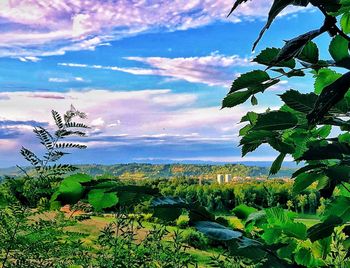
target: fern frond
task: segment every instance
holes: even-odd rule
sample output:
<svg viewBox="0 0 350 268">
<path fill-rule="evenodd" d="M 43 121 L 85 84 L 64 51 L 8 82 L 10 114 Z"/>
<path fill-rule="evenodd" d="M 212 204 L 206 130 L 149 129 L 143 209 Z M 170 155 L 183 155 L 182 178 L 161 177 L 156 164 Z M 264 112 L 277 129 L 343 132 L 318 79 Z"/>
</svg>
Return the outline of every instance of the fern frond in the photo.
<svg viewBox="0 0 350 268">
<path fill-rule="evenodd" d="M 70 154 L 65 152 L 59 151 L 52 151 L 50 154 L 49 152 L 43 157 L 47 160 L 51 162 L 57 161 L 63 156 L 67 154 Z"/>
<path fill-rule="evenodd" d="M 56 165 L 42 167 L 41 170 L 48 173 L 48 175 L 62 175 L 67 173 L 68 172 L 72 172 L 78 169 L 78 168 L 72 165 L 68 164 L 54 164 Z"/>
<path fill-rule="evenodd" d="M 77 136 L 85 137 L 86 135 L 87 134 L 81 131 L 71 131 L 63 129 L 61 130 L 56 131 L 55 135 L 58 137 L 62 138 L 74 135 L 79 135 Z"/>
<path fill-rule="evenodd" d="M 82 128 L 89 129 L 90 127 L 82 123 L 72 122 L 67 122 L 69 123 L 65 123 L 65 127 L 68 128 Z"/>
<path fill-rule="evenodd" d="M 55 123 L 59 129 L 63 129 L 64 127 L 63 121 L 61 116 L 57 111 L 53 110 L 52 111 L 52 115 L 55 122 Z"/>
<path fill-rule="evenodd" d="M 55 146 L 55 148 L 63 149 L 67 148 L 71 148 L 84 149 L 88 147 L 85 145 L 73 143 L 57 143 Z"/>
<path fill-rule="evenodd" d="M 23 157 L 35 167 L 35 169 L 40 169 L 40 167 L 42 164 L 42 160 L 41 160 L 32 152 L 24 147 L 22 147 L 20 152 Z"/>
<path fill-rule="evenodd" d="M 54 144 L 54 140 L 52 136 L 47 130 L 42 127 L 35 127 L 33 131 L 39 139 L 44 146 L 48 149 L 52 149 Z"/>
</svg>

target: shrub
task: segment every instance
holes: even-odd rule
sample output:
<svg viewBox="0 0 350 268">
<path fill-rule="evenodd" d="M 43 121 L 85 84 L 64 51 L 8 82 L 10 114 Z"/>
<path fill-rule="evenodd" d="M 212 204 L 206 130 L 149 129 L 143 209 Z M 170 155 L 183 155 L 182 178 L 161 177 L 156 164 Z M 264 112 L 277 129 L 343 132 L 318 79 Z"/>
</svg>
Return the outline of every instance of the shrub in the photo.
<svg viewBox="0 0 350 268">
<path fill-rule="evenodd" d="M 181 229 L 186 229 L 188 227 L 189 221 L 189 217 L 186 215 L 181 215 L 176 221 L 176 226 L 180 228 Z"/>
<path fill-rule="evenodd" d="M 182 242 L 188 244 L 188 245 L 197 249 L 203 249 L 207 248 L 209 244 L 209 240 L 206 236 L 199 232 L 194 230 L 195 229 L 189 229 L 183 233 L 182 236 Z"/>
</svg>

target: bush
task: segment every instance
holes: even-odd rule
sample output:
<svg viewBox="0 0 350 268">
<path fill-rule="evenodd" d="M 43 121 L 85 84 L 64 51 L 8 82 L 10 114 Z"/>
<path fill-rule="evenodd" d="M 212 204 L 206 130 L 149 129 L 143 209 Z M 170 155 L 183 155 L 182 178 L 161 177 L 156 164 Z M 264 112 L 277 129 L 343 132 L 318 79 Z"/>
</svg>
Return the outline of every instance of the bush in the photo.
<svg viewBox="0 0 350 268">
<path fill-rule="evenodd" d="M 188 244 L 188 245 L 197 249 L 203 249 L 207 248 L 209 244 L 209 240 L 206 236 L 199 232 L 194 230 L 195 229 L 189 229 L 183 233 L 182 236 L 182 242 Z"/>
<path fill-rule="evenodd" d="M 181 215 L 176 221 L 176 226 L 180 228 L 181 229 L 186 229 L 188 227 L 189 221 L 189 217 L 186 215 Z"/>
</svg>

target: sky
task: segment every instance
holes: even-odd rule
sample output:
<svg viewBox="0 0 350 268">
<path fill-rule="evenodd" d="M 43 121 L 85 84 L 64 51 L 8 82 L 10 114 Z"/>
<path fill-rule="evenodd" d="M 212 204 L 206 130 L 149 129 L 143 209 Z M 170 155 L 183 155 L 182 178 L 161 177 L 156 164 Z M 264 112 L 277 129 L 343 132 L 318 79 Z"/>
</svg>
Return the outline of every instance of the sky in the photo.
<svg viewBox="0 0 350 268">
<path fill-rule="evenodd" d="M 251 62 L 252 57 L 268 46 L 282 47 L 283 42 L 307 31 L 318 28 L 323 17 L 311 8 L 302 9 L 290 8 L 283 12 L 265 35 L 255 52 L 251 51 L 252 44 L 265 22 L 271 1 L 265 0 L 248 1 L 227 19 L 233 0 L 177 0 L 171 1 L 137 0 L 0 0 L 0 168 L 25 163 L 19 153 L 22 145 L 40 154 L 41 149 L 32 130 L 34 126 L 42 126 L 52 130 L 55 126 L 50 114 L 52 108 L 63 114 L 71 105 L 88 114 L 88 118 L 83 122 L 91 126 L 87 137 L 78 140 L 89 147 L 83 151 L 75 151 L 65 160 L 74 163 L 88 163 L 109 164 L 135 162 L 198 161 L 229 162 L 252 161 L 272 161 L 276 155 L 272 148 L 264 147 L 242 159 L 240 150 L 238 132 L 242 125 L 237 123 L 248 110 L 262 112 L 268 108 L 276 108 L 281 103 L 276 95 L 289 88 L 310 91 L 311 79 L 283 81 L 265 94 L 258 94 L 259 106 L 242 105 L 232 109 L 221 109 L 221 103 L 235 77 L 240 74 L 260 67 Z M 321 39 L 317 41 L 322 47 L 325 42 Z"/>
</svg>

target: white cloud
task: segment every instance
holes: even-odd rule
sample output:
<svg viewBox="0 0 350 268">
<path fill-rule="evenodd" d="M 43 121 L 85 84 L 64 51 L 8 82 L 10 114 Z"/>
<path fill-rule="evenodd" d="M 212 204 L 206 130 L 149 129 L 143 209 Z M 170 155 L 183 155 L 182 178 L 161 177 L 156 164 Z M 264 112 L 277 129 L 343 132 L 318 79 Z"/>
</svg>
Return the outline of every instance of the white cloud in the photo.
<svg viewBox="0 0 350 268">
<path fill-rule="evenodd" d="M 53 77 L 48 79 L 49 82 L 57 83 L 61 83 L 76 82 L 85 82 L 85 80 L 81 77 L 65 78 Z"/>
<path fill-rule="evenodd" d="M 24 57 L 19 57 L 18 59 L 23 62 L 37 62 L 41 60 L 40 58 L 33 56 L 28 56 Z"/>
<path fill-rule="evenodd" d="M 238 67 L 247 67 L 255 65 L 249 58 L 242 58 L 236 55 L 230 56 L 221 55 L 215 52 L 210 55 L 199 57 L 175 58 L 153 57 L 128 57 L 125 59 L 144 63 L 150 66 L 149 68 L 127 68 L 114 66 L 91 65 L 75 63 L 59 63 L 60 66 L 83 68 L 100 69 L 124 72 L 136 75 L 153 75 L 166 77 L 177 80 L 183 80 L 195 83 L 204 83 L 212 86 L 216 85 L 223 86 L 229 86 L 235 76 L 234 69 Z"/>
<path fill-rule="evenodd" d="M 20 57 L 54 55 L 61 55 L 67 51 L 84 50 L 92 50 L 101 45 L 108 45 L 109 41 L 150 31 L 166 31 L 183 30 L 209 24 L 215 21 L 230 21 L 236 23 L 245 20 L 251 20 L 265 18 L 271 4 L 270 0 L 263 0 L 249 1 L 241 6 L 230 18 L 226 17 L 234 1 L 220 0 L 196 0 L 184 2 L 183 0 L 165 1 L 154 0 L 148 1 L 138 1 L 122 0 L 118 1 L 90 0 L 53 0 L 49 1 L 37 0 L 16 1 L 8 0 L 0 0 L 0 17 L 9 27 L 4 26 L 0 36 L 0 51 L 2 56 Z M 283 14 L 296 12 L 296 8 L 290 8 Z"/>
</svg>

